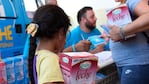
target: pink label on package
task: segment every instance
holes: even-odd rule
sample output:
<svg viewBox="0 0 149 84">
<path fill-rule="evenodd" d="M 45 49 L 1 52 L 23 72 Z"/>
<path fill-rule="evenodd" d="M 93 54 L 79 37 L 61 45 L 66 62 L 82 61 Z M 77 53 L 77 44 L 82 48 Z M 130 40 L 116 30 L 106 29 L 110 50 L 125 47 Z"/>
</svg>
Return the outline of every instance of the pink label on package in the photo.
<svg viewBox="0 0 149 84">
<path fill-rule="evenodd" d="M 64 53 L 60 54 L 60 64 L 63 75 L 65 82 L 65 84 L 95 84 L 95 80 L 97 67 L 97 57 L 92 54 L 91 54 L 87 52 L 71 52 L 67 53 Z"/>
<path fill-rule="evenodd" d="M 108 24 L 112 25 L 123 26 L 124 26 L 132 22 L 130 14 L 128 8 L 126 4 L 122 4 L 124 5 L 121 5 L 109 11 L 108 10 L 107 16 L 108 20 Z"/>
</svg>

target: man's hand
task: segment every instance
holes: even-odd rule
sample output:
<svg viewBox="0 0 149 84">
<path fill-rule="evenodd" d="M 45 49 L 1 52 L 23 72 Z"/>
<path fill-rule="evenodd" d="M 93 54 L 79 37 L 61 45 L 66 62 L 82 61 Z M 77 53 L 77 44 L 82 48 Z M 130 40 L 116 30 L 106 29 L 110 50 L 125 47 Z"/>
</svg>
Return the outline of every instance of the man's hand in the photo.
<svg viewBox="0 0 149 84">
<path fill-rule="evenodd" d="M 107 42 L 108 44 L 110 37 L 110 35 L 108 34 L 104 31 L 100 36 L 99 34 L 99 37 L 104 39 L 106 44 Z"/>
<path fill-rule="evenodd" d="M 83 51 L 87 51 L 85 52 L 89 51 L 91 45 L 90 41 L 86 40 L 81 40 L 80 42 L 75 45 L 76 51 L 81 51 L 79 52 Z"/>
<path fill-rule="evenodd" d="M 112 25 L 113 26 L 108 26 L 110 29 L 110 38 L 115 42 L 122 41 L 122 39 L 120 35 L 120 28 L 116 26 Z"/>
<path fill-rule="evenodd" d="M 94 50 L 88 51 L 93 54 L 103 51 L 104 49 L 105 44 L 103 44 L 96 46 L 96 48 Z"/>
</svg>

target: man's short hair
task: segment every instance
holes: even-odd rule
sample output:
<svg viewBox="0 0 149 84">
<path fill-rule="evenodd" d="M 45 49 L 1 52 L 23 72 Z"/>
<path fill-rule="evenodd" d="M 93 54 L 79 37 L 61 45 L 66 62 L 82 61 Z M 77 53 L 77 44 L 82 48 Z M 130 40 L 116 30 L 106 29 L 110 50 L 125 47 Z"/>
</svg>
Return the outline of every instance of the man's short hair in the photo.
<svg viewBox="0 0 149 84">
<path fill-rule="evenodd" d="M 78 23 L 80 23 L 82 17 L 85 17 L 85 14 L 88 10 L 92 10 L 94 8 L 87 6 L 84 7 L 78 11 L 77 18 Z"/>
</svg>

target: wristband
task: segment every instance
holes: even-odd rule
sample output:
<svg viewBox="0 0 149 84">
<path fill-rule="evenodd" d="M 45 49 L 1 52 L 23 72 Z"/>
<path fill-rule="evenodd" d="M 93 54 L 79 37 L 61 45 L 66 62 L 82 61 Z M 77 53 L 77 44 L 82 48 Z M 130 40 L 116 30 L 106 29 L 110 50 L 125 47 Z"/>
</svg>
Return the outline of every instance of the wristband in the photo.
<svg viewBox="0 0 149 84">
<path fill-rule="evenodd" d="M 120 28 L 120 35 L 122 39 L 126 40 L 127 39 L 124 33 L 124 32 L 123 28 Z"/>
<path fill-rule="evenodd" d="M 75 44 L 73 44 L 72 47 L 72 51 L 75 52 L 76 52 Z"/>
</svg>

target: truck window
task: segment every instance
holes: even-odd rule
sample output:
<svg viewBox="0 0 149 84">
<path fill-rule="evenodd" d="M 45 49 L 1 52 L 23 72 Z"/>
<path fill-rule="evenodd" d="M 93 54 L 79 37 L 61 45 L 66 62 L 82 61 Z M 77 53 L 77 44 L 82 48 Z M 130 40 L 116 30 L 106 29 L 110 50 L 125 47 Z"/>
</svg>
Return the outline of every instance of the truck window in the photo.
<svg viewBox="0 0 149 84">
<path fill-rule="evenodd" d="M 0 17 L 4 17 L 5 15 L 4 8 L 2 4 L 1 0 L 0 1 L 0 11 L 1 9 L 0 13 Z"/>
<path fill-rule="evenodd" d="M 43 0 L 24 0 L 25 7 L 27 14 L 28 18 L 32 19 L 35 11 L 38 7 L 45 4 L 45 1 Z"/>
</svg>

